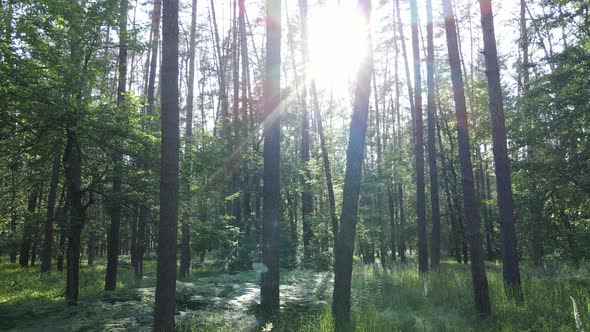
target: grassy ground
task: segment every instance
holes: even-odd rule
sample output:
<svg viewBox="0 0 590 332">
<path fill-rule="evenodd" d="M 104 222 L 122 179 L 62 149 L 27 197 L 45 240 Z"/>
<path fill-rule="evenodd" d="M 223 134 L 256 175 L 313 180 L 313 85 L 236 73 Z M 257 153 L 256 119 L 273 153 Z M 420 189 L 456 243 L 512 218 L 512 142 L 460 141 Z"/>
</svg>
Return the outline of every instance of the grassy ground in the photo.
<svg viewBox="0 0 590 332">
<path fill-rule="evenodd" d="M 492 264 L 487 266 L 493 309 L 492 318 L 479 320 L 474 314 L 469 267 L 445 261 L 439 270 L 420 278 L 415 265 L 396 266 L 386 271 L 372 266 L 356 266 L 353 275 L 353 312 L 357 331 L 576 331 L 576 324 L 571 296 L 576 302 L 579 320 L 587 328 L 590 323 L 590 271 L 586 265 L 575 268 L 564 264 L 550 264 L 538 271 L 524 265 L 522 274 L 525 305 L 519 306 L 508 302 L 503 292 L 500 266 Z M 40 278 L 38 268 L 23 269 L 14 264 L 0 263 L 0 330 L 29 331 L 95 331 L 150 330 L 153 308 L 154 262 L 146 264 L 146 278 L 140 283 L 134 282 L 126 263 L 120 265 L 118 290 L 112 293 L 102 292 L 105 266 L 100 260 L 95 268 L 84 267 L 81 273 L 81 300 L 79 306 L 68 306 L 63 303 L 64 274 L 55 272 L 48 278 Z M 259 278 L 255 271 L 225 273 L 223 264 L 208 263 L 194 269 L 191 278 L 177 285 L 178 331 L 245 331 L 262 329 L 255 317 L 259 294 L 257 285 Z M 305 270 L 284 270 L 282 274 L 281 291 L 282 319 L 273 327 L 272 331 L 333 331 L 329 305 L 332 289 L 331 273 Z"/>
</svg>

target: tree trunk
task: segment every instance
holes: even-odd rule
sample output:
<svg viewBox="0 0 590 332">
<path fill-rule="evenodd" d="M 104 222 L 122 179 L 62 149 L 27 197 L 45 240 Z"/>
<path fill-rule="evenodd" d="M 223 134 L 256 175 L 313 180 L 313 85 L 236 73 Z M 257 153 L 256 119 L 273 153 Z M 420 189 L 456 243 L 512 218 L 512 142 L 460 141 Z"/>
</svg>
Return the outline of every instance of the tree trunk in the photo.
<svg viewBox="0 0 590 332">
<path fill-rule="evenodd" d="M 383 215 L 383 192 L 380 186 L 377 189 L 376 206 L 379 229 L 379 257 L 383 268 L 385 268 L 387 252 L 386 237 L 386 224 Z M 380 124 L 380 115 L 378 95 L 378 90 L 375 73 L 373 70 L 372 76 L 374 91 L 375 121 L 375 136 L 377 155 L 376 165 L 378 177 L 383 178 L 382 151 Z M 385 113 L 384 108 L 382 113 Z"/>
<path fill-rule="evenodd" d="M 389 215 L 390 229 L 391 237 L 390 241 L 392 254 L 391 259 L 392 261 L 396 261 L 396 243 L 395 236 L 396 238 L 395 223 L 395 200 L 393 192 L 393 185 L 390 183 L 387 184 L 388 207 L 389 211 Z"/>
<path fill-rule="evenodd" d="M 161 99 L 161 126 L 162 130 L 160 176 L 160 219 L 158 227 L 159 240 L 158 247 L 157 282 L 155 296 L 154 331 L 173 331 L 174 327 L 176 271 L 176 246 L 178 222 L 179 160 L 179 96 L 178 77 L 179 73 L 178 58 L 179 5 L 178 0 L 164 0 L 163 7 L 163 25 L 162 33 L 163 39 L 161 74 L 161 81 L 167 83 L 162 86 Z"/>
<path fill-rule="evenodd" d="M 484 262 L 480 225 L 480 220 L 475 199 L 474 181 L 469 144 L 469 138 L 465 96 L 457 38 L 456 28 L 451 1 L 443 0 L 443 14 L 445 18 L 445 28 L 446 32 L 454 100 L 455 104 L 460 158 L 463 184 L 463 198 L 465 213 L 469 227 L 469 232 L 472 280 L 474 292 L 476 310 L 483 317 L 488 317 L 491 313 L 488 285 Z"/>
<path fill-rule="evenodd" d="M 484 179 L 485 183 L 485 198 L 486 202 L 484 211 L 487 215 L 486 236 L 486 241 L 489 241 L 488 248 L 488 259 L 492 261 L 496 259 L 496 253 L 494 247 L 495 237 L 492 216 L 492 211 L 491 207 L 489 203 L 492 199 L 491 192 L 491 182 L 488 167 L 489 167 L 487 161 L 484 166 L 484 171 L 485 175 Z M 484 144 L 484 154 L 487 155 L 487 144 Z"/>
<path fill-rule="evenodd" d="M 87 252 L 87 265 L 90 267 L 94 266 L 94 263 L 96 251 L 96 236 L 94 232 L 95 231 L 90 231 L 88 235 L 88 242 L 87 247 L 88 245 Z"/>
<path fill-rule="evenodd" d="M 66 182 L 65 189 L 65 202 L 63 208 L 58 208 L 58 222 L 60 233 L 57 254 L 57 258 L 56 267 L 59 272 L 63 271 L 63 264 L 65 251 L 66 241 L 66 226 L 69 222 L 68 216 L 68 212 L 70 204 L 70 194 L 68 186 Z M 66 157 L 64 153 L 64 159 Z"/>
<path fill-rule="evenodd" d="M 31 257 L 30 266 L 33 267 L 35 266 L 37 254 L 38 241 L 35 239 L 32 244 L 31 251 Z"/>
<path fill-rule="evenodd" d="M 494 29 L 491 0 L 480 0 L 481 20 L 484 44 L 484 53 L 488 83 L 488 90 L 492 123 L 492 130 L 493 148 L 497 187 L 497 201 L 499 209 L 502 243 L 503 273 L 506 295 L 517 302 L 523 302 L 523 296 L 521 286 L 516 237 L 511 180 L 507 147 L 507 142 L 500 75 Z"/>
<path fill-rule="evenodd" d="M 322 119 L 315 81 L 311 81 L 311 91 L 316 122 L 319 137 L 323 163 L 326 178 L 326 182 L 328 193 L 331 223 L 333 236 L 334 248 L 337 240 L 338 228 L 339 228 L 335 205 L 335 197 L 333 185 L 331 169 L 328 151 L 324 135 Z"/>
<path fill-rule="evenodd" d="M 240 55 L 239 51 L 240 45 L 238 38 L 238 30 L 237 1 L 233 0 L 233 42 L 232 61 L 233 98 L 232 113 L 233 135 L 233 145 L 232 162 L 234 166 L 232 168 L 232 195 L 240 193 L 241 180 L 242 176 L 241 172 L 242 160 L 242 150 L 240 146 L 241 139 L 240 130 L 241 125 L 240 120 L 240 79 L 239 75 Z M 241 232 L 243 230 L 242 217 L 241 201 L 240 196 L 235 196 L 232 201 L 232 214 L 234 218 L 234 223 Z"/>
<path fill-rule="evenodd" d="M 219 98 L 221 105 L 221 116 L 222 136 L 226 138 L 229 145 L 230 139 L 229 116 L 229 103 L 227 93 L 227 88 L 226 73 L 225 62 L 222 51 L 215 10 L 214 1 L 210 1 L 214 37 L 216 56 L 217 54 L 217 62 L 218 66 L 217 69 L 219 84 Z"/>
<path fill-rule="evenodd" d="M 313 237 L 312 226 L 310 220 L 313 209 L 313 200 L 311 184 L 311 176 L 309 168 L 310 154 L 310 141 L 309 116 L 307 98 L 307 77 L 306 73 L 308 61 L 308 52 L 307 41 L 308 30 L 307 19 L 308 7 L 307 0 L 299 0 L 299 5 L 301 21 L 301 37 L 302 63 L 301 74 L 302 72 L 300 104 L 302 111 L 301 130 L 302 134 L 301 143 L 301 160 L 304 171 L 301 180 L 303 190 L 302 193 L 302 220 L 304 261 L 309 262 L 311 255 L 311 251 L 310 244 Z"/>
<path fill-rule="evenodd" d="M 146 230 L 147 220 L 149 217 L 149 208 L 145 203 L 141 203 L 139 209 L 139 213 L 137 229 L 136 258 L 134 268 L 134 276 L 136 280 L 141 280 L 143 276 L 143 261 L 147 243 L 146 236 Z"/>
<path fill-rule="evenodd" d="M 428 154 L 429 162 L 430 182 L 432 230 L 431 251 L 431 265 L 433 269 L 437 269 L 440 262 L 440 212 L 439 193 L 438 172 L 436 156 L 436 142 L 435 138 L 436 114 L 434 80 L 434 40 L 432 10 L 432 0 L 427 0 L 426 4 L 427 10 L 427 65 L 428 107 Z"/>
<path fill-rule="evenodd" d="M 440 153 L 442 176 L 443 176 L 443 188 L 444 188 L 447 206 L 447 211 L 449 214 L 449 219 L 451 227 L 451 236 L 452 240 L 451 255 L 456 259 L 457 263 L 461 263 L 461 241 L 457 225 L 458 220 L 456 207 L 453 205 L 452 201 L 451 192 L 449 188 L 449 177 L 447 171 L 446 157 L 444 151 L 442 142 L 442 138 L 440 126 L 440 120 L 437 126 L 437 134 L 438 142 Z"/>
<path fill-rule="evenodd" d="M 154 6 L 152 16 L 152 25 L 151 29 L 152 33 L 152 41 L 149 72 L 147 95 L 147 103 L 148 101 L 147 113 L 150 117 L 155 115 L 155 111 L 154 107 L 155 103 L 155 82 L 157 74 L 158 59 L 160 34 L 161 6 L 161 0 L 154 0 Z"/>
<path fill-rule="evenodd" d="M 458 183 L 457 174 L 455 168 L 455 163 L 451 157 L 449 160 L 449 169 L 451 173 L 451 190 L 453 198 L 453 205 L 457 211 L 456 215 L 457 217 L 458 237 L 461 244 L 461 249 L 463 257 L 463 263 L 467 265 L 469 256 L 468 249 L 467 240 L 466 242 L 465 226 L 463 220 L 463 211 L 459 203 L 460 195 L 458 187 Z M 444 129 L 449 140 L 449 145 L 451 149 L 451 156 L 455 155 L 454 149 L 453 138 L 447 121 L 443 120 Z"/>
<path fill-rule="evenodd" d="M 418 234 L 418 262 L 420 274 L 428 271 L 428 254 L 427 247 L 425 189 L 424 168 L 424 143 L 423 126 L 422 103 L 422 86 L 420 66 L 420 56 L 418 30 L 418 10 L 416 0 L 410 0 L 411 7 L 412 29 L 412 41 L 415 89 L 414 96 L 414 125 L 415 139 L 414 146 L 416 162 L 416 181 L 417 191 L 416 195 Z"/>
<path fill-rule="evenodd" d="M 121 188 L 122 184 L 123 162 L 123 155 L 117 152 L 114 160 L 112 192 L 110 202 L 110 210 L 111 222 L 108 235 L 107 258 L 107 265 L 105 279 L 105 291 L 113 291 L 116 287 L 118 260 L 120 245 L 121 205 L 122 193 Z M 127 31 L 127 22 L 128 4 L 127 0 L 120 0 L 119 27 L 119 40 L 118 73 L 117 106 L 119 112 L 125 112 L 125 98 L 127 79 L 127 44 L 128 40 Z"/>
<path fill-rule="evenodd" d="M 403 23 L 401 19 L 401 12 L 399 2 L 399 0 L 395 0 L 397 15 L 397 22 L 399 33 L 399 37 L 401 41 L 402 53 L 404 60 L 405 73 L 408 97 L 410 105 L 410 110 L 412 130 L 412 139 L 413 145 L 415 140 L 414 126 L 415 126 L 414 120 L 415 114 L 415 102 L 413 96 L 413 90 L 411 80 L 408 57 L 403 27 Z"/>
<path fill-rule="evenodd" d="M 332 312 L 335 324 L 335 330 L 341 331 L 346 330 L 352 330 L 350 318 L 351 294 L 351 282 L 356 225 L 358 214 L 359 197 L 366 137 L 373 60 L 372 55 L 372 44 L 370 40 L 370 22 L 371 0 L 358 0 L 358 6 L 364 20 L 364 27 L 367 41 L 366 48 L 366 55 L 359 67 L 356 83 L 354 98 L 354 104 L 350 127 L 349 141 L 347 150 L 346 169 L 344 181 L 342 212 L 340 219 L 341 223 L 335 250 L 335 273 Z"/>
<path fill-rule="evenodd" d="M 41 259 L 42 263 L 40 272 L 49 274 L 51 270 L 51 265 L 53 245 L 53 236 L 55 209 L 55 205 L 57 193 L 57 188 L 59 184 L 60 173 L 62 153 L 62 146 L 61 148 L 62 141 L 60 137 L 55 146 L 50 185 L 47 203 L 47 208 L 44 229 L 44 234 L 43 249 L 41 255 Z"/>
<path fill-rule="evenodd" d="M 22 267 L 28 267 L 33 239 L 33 234 L 35 231 L 35 224 L 34 215 L 37 205 L 37 198 L 38 192 L 36 188 L 33 188 L 31 193 L 29 197 L 27 208 L 27 214 L 25 222 L 23 228 L 23 233 L 20 246 L 19 257 L 19 265 Z"/>
<path fill-rule="evenodd" d="M 81 236 L 84 220 L 82 201 L 83 192 L 81 186 L 81 175 L 82 171 L 81 152 L 78 135 L 74 129 L 68 127 L 66 150 L 64 156 L 64 169 L 66 182 L 68 186 L 70 202 L 69 207 L 69 227 L 66 228 L 67 232 L 67 242 L 66 257 L 67 261 L 66 268 L 66 289 L 65 294 L 66 302 L 70 304 L 76 304 L 78 300 L 79 288 L 79 275 L 81 244 Z"/>
<path fill-rule="evenodd" d="M 130 259 L 131 267 L 137 266 L 137 231 L 139 215 L 139 204 L 134 206 L 133 212 L 130 221 L 131 240 L 130 247 Z"/>
<path fill-rule="evenodd" d="M 253 124 L 249 122 L 249 116 L 253 111 L 250 106 L 249 94 L 250 88 L 250 77 L 249 60 L 246 24 L 246 10 L 244 0 L 238 0 L 239 12 L 238 22 L 239 26 L 239 37 L 242 72 L 241 93 L 242 118 L 241 127 L 242 130 L 241 139 L 247 139 L 251 132 L 254 136 Z M 243 202 L 239 205 L 243 210 L 246 235 L 250 235 L 250 228 L 252 221 L 252 212 L 250 204 L 251 201 L 252 181 L 253 176 L 249 175 L 247 158 L 242 158 L 242 167 L 244 171 L 244 178 L 242 182 L 248 185 L 242 185 Z M 243 144 L 243 153 L 246 152 L 250 145 Z"/>
<path fill-rule="evenodd" d="M 197 0 L 192 0 L 191 20 L 189 50 L 189 56 L 187 90 L 188 88 L 185 131 L 186 140 L 185 151 L 185 158 L 191 158 L 190 155 L 192 153 L 194 141 L 193 132 L 194 96 L 195 57 L 196 49 L 196 28 L 197 6 Z M 189 222 L 191 213 L 192 197 L 190 184 L 191 170 L 192 169 L 190 160 L 185 164 L 188 169 L 186 173 L 184 193 L 185 195 L 185 212 L 182 219 L 181 226 L 181 247 L 180 270 L 180 278 L 186 278 L 190 273 L 191 252 L 190 245 L 190 227 Z"/>
<path fill-rule="evenodd" d="M 278 318 L 279 310 L 279 236 L 281 220 L 280 201 L 280 105 L 281 98 L 280 89 L 281 41 L 281 0 L 266 0 L 266 7 L 266 58 L 265 75 L 263 88 L 264 138 L 263 204 L 262 261 L 266 270 L 261 275 L 261 306 L 266 320 L 274 320 Z"/>
</svg>

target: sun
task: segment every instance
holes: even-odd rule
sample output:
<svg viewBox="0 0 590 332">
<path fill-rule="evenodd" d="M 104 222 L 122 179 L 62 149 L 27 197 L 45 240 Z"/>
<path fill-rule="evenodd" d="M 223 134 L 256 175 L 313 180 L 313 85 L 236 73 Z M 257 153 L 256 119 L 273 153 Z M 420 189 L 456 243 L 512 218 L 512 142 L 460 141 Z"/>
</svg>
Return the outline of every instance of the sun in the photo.
<svg viewBox="0 0 590 332">
<path fill-rule="evenodd" d="M 349 84 L 354 79 L 359 65 L 366 51 L 366 35 L 363 35 L 363 25 L 362 20 L 355 6 L 346 1 L 338 5 L 336 1 L 327 1 L 326 5 L 310 8 L 309 15 L 309 34 L 308 38 L 309 48 L 309 68 L 308 77 L 315 80 L 320 87 L 328 88 L 337 94 L 348 94 Z"/>
</svg>

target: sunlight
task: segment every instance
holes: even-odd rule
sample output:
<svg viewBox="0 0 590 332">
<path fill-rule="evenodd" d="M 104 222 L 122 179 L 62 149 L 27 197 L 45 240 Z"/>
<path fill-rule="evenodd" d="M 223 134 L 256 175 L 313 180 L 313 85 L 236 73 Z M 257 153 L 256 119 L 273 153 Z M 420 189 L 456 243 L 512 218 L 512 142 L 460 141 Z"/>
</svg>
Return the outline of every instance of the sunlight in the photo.
<svg viewBox="0 0 590 332">
<path fill-rule="evenodd" d="M 331 87 L 336 94 L 346 94 L 349 88 L 348 84 L 354 77 L 365 50 L 363 38 L 363 24 L 354 4 L 345 5 L 344 3 L 339 6 L 335 1 L 330 1 L 324 6 L 313 8 L 309 13 L 309 31 L 313 31 L 309 36 L 309 54 L 310 58 L 309 69 L 309 79 L 314 79 L 320 87 Z"/>
</svg>

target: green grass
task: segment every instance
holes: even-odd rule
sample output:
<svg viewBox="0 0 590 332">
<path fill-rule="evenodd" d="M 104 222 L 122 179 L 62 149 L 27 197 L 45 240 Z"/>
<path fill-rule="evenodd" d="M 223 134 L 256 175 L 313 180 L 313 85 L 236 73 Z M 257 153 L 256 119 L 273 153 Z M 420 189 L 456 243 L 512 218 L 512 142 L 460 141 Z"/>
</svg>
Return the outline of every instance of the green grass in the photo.
<svg viewBox="0 0 590 332">
<path fill-rule="evenodd" d="M 587 266 L 574 268 L 564 264 L 551 266 L 545 271 L 536 271 L 527 266 L 523 266 L 523 289 L 526 303 L 519 305 L 508 301 L 504 293 L 500 266 L 488 263 L 487 268 L 493 312 L 490 318 L 483 320 L 478 318 L 473 309 L 473 297 L 469 267 L 445 261 L 437 272 L 429 272 L 425 277 L 420 277 L 415 266 L 399 267 L 393 272 L 371 267 L 356 268 L 353 273 L 353 312 L 356 331 L 576 331 L 570 295 L 576 300 L 581 320 L 586 326 L 590 323 L 590 275 Z M 329 307 L 322 312 L 296 320 L 283 320 L 278 328 L 283 331 L 333 331 Z"/>
<path fill-rule="evenodd" d="M 549 264 L 545 269 L 536 270 L 526 264 L 522 268 L 522 275 L 525 304 L 519 305 L 509 302 L 503 291 L 501 266 L 493 264 L 487 266 L 493 312 L 490 318 L 481 321 L 474 311 L 469 267 L 446 261 L 438 271 L 420 277 L 415 265 L 397 266 L 393 271 L 369 266 L 355 266 L 353 273 L 353 318 L 357 331 L 576 331 L 571 298 L 576 300 L 580 318 L 586 329 L 590 324 L 590 271 L 587 265 L 575 267 L 565 264 Z M 54 271 L 49 277 L 41 277 L 38 268 L 21 268 L 14 264 L 0 263 L 0 330 L 31 331 L 102 331 L 149 330 L 153 313 L 153 291 L 155 284 L 155 261 L 146 261 L 146 279 L 139 283 L 133 281 L 124 257 L 119 272 L 117 292 L 107 293 L 103 292 L 105 265 L 100 259 L 95 267 L 83 267 L 80 276 L 80 302 L 76 307 L 64 304 L 63 294 L 65 275 Z M 177 330 L 182 331 L 231 331 L 252 330 L 256 324 L 253 315 L 258 311 L 251 292 L 257 289 L 259 276 L 252 271 L 227 274 L 223 262 L 208 262 L 193 269 L 191 277 L 177 288 L 178 309 Z M 274 325 L 272 331 L 333 331 L 330 308 L 332 282 L 331 273 L 304 270 L 282 270 L 282 319 Z M 199 300 L 195 309 L 190 302 L 196 295 Z M 236 328 L 235 321 L 240 321 L 241 328 Z"/>
</svg>

